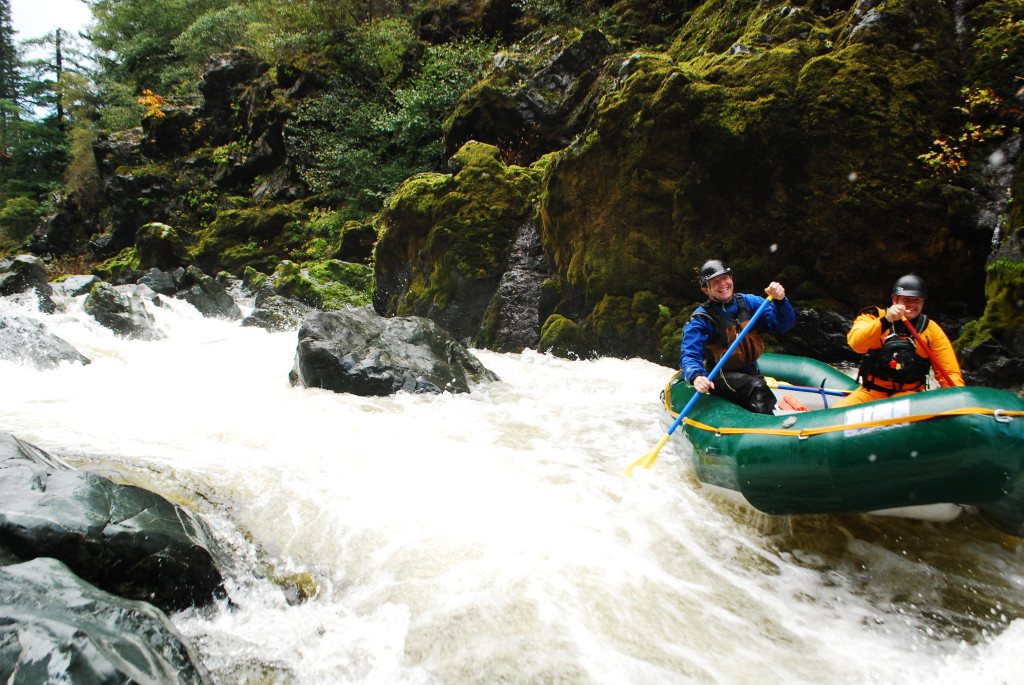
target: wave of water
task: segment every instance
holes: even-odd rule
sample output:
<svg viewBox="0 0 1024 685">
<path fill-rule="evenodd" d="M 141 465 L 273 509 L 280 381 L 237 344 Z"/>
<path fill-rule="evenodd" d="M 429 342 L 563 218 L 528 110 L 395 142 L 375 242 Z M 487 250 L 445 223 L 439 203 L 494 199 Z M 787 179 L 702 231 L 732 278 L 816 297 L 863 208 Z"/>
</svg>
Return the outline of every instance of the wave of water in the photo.
<svg viewBox="0 0 1024 685">
<path fill-rule="evenodd" d="M 653 469 L 626 478 L 623 469 L 652 448 L 663 435 L 657 399 L 672 370 L 639 360 L 566 361 L 528 351 L 522 354 L 474 353 L 502 379 L 462 395 L 363 398 L 288 385 L 297 335 L 240 327 L 237 323 L 206 319 L 178 300 L 152 310 L 167 339 L 151 342 L 121 340 L 92 321 L 73 300 L 63 313 L 39 317 L 94 362 L 43 372 L 1 362 L 0 427 L 81 466 L 151 489 L 201 512 L 239 563 L 230 573 L 230 603 L 171 617 L 195 643 L 217 682 L 227 683 L 779 683 L 1024 683 L 1024 546 L 968 519 L 942 525 L 850 516 L 773 519 L 733 509 L 703 493 L 670 443 Z"/>
</svg>

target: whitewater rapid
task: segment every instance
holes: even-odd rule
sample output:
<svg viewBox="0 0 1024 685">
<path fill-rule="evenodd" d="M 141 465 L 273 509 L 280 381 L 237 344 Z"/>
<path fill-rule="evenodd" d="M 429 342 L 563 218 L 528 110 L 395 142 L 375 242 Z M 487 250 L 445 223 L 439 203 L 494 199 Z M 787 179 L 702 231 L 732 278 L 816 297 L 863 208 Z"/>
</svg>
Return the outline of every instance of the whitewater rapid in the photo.
<svg viewBox="0 0 1024 685">
<path fill-rule="evenodd" d="M 84 314 L 77 300 L 53 316 L 26 312 L 0 302 L 1 313 L 36 317 L 93 361 L 44 372 L 1 361 L 0 427 L 81 467 L 154 490 L 201 513 L 235 561 L 228 573 L 230 602 L 173 615 L 171 620 L 195 645 L 217 683 L 639 683 L 1023 683 L 1024 672 L 1024 545 L 965 518 L 945 525 L 853 516 L 773 520 L 731 508 L 702 491 L 670 442 L 652 469 L 627 477 L 623 469 L 652 449 L 663 434 L 657 396 L 673 370 L 640 360 L 569 361 L 535 353 L 473 353 L 502 379 L 461 395 L 364 398 L 288 385 L 297 339 L 294 331 L 275 333 L 203 317 L 181 300 L 150 309 L 166 339 L 152 342 L 121 340 Z"/>
</svg>

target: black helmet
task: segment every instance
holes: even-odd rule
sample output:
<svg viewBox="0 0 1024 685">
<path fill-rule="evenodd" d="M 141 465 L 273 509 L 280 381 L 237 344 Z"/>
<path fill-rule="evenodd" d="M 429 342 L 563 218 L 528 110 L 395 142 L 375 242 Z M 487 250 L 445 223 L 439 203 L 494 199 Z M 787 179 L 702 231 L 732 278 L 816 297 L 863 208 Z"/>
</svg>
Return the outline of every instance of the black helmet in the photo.
<svg viewBox="0 0 1024 685">
<path fill-rule="evenodd" d="M 915 274 L 907 274 L 898 278 L 895 283 L 891 295 L 898 296 L 927 298 L 927 287 L 923 279 Z"/>
<path fill-rule="evenodd" d="M 701 287 L 707 287 L 708 282 L 714 278 L 723 275 L 732 275 L 732 270 L 725 265 L 721 260 L 712 259 L 703 264 L 699 271 L 699 280 Z"/>
</svg>

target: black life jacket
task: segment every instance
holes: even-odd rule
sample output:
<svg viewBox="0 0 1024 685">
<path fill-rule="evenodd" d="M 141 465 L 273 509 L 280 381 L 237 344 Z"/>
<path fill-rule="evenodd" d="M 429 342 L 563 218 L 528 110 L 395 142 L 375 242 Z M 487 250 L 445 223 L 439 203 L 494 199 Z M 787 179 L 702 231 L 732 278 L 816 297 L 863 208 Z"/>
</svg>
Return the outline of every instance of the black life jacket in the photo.
<svg viewBox="0 0 1024 685">
<path fill-rule="evenodd" d="M 738 307 L 737 316 L 733 318 L 726 314 L 721 306 L 712 307 L 713 302 L 709 299 L 692 316 L 705 316 L 714 323 L 714 331 L 705 343 L 704 352 L 705 367 L 711 370 L 753 316 L 743 297 L 735 296 Z M 722 370 L 734 370 L 752 366 L 760 356 L 764 348 L 764 343 L 757 331 L 751 330 L 744 338 L 725 364 Z"/>
<path fill-rule="evenodd" d="M 931 367 L 930 360 L 917 354 L 916 344 L 908 327 L 901 321 L 893 322 L 883 321 L 883 325 L 889 328 L 881 347 L 872 349 L 862 356 L 857 379 L 864 387 L 891 395 L 900 392 L 919 389 L 923 387 Z M 922 332 L 927 328 L 928 318 L 922 314 L 917 317 L 915 328 Z M 862 311 L 861 314 L 872 313 L 881 317 L 878 308 L 872 307 Z M 875 380 L 886 380 L 890 385 L 878 385 Z"/>
</svg>

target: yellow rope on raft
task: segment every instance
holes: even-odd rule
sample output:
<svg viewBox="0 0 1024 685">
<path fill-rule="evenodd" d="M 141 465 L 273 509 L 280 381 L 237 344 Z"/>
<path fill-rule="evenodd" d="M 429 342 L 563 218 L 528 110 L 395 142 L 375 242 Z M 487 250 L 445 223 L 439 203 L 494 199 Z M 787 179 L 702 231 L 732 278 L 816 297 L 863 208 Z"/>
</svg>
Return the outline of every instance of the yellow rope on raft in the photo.
<svg viewBox="0 0 1024 685">
<path fill-rule="evenodd" d="M 988 415 L 996 417 L 1024 417 L 1024 411 L 1014 410 L 997 410 L 981 407 L 965 407 L 942 412 L 890 418 L 797 430 L 789 429 L 720 427 L 716 428 L 685 417 L 683 423 L 705 431 L 723 435 L 748 434 L 771 435 L 805 438 L 810 436 L 833 432 L 898 425 L 954 416 L 973 415 Z M 675 417 L 679 415 L 671 409 L 671 390 L 677 377 L 682 374 L 680 370 L 669 380 L 662 395 L 664 407 Z"/>
<path fill-rule="evenodd" d="M 860 422 L 795 430 L 791 429 L 714 427 L 686 418 L 683 422 L 698 429 L 721 435 L 750 434 L 785 436 L 803 438 L 826 433 L 913 423 L 932 419 L 968 415 L 989 415 L 999 417 L 1024 417 L 1024 411 L 1011 411 L 997 410 L 981 407 L 965 407 L 942 412 L 889 418 Z"/>
</svg>

